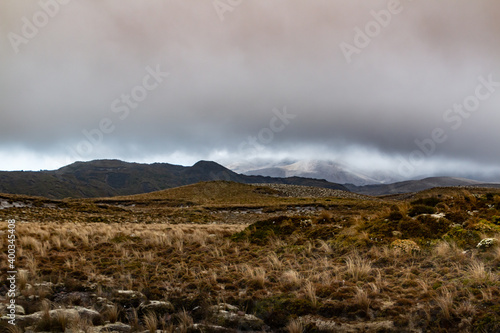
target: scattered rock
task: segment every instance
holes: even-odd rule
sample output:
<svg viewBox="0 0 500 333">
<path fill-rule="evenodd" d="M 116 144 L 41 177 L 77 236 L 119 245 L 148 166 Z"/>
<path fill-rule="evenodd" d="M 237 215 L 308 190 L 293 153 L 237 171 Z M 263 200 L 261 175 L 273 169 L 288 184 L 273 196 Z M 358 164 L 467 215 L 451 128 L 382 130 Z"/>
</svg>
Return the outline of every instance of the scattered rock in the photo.
<svg viewBox="0 0 500 333">
<path fill-rule="evenodd" d="M 9 313 L 10 311 L 11 310 L 7 308 L 8 304 L 0 304 L 0 314 L 3 316 Z M 15 305 L 15 311 L 16 315 L 25 315 L 25 309 L 21 306 L 19 305 Z"/>
<path fill-rule="evenodd" d="M 99 318 L 100 318 L 100 314 L 96 311 L 82 307 L 77 307 L 70 308 L 50 310 L 49 313 L 50 318 L 52 319 L 60 317 L 64 317 L 71 321 L 76 320 L 80 318 L 85 318 L 92 322 Z M 38 322 L 43 316 L 43 312 L 39 311 L 32 314 L 26 315 L 16 314 L 16 321 L 20 324 L 25 326 L 32 325 Z M 0 318 L 2 321 L 9 320 L 9 317 L 5 316 Z"/>
<path fill-rule="evenodd" d="M 124 333 L 128 333 L 132 331 L 131 325 L 127 325 L 120 322 L 115 322 L 117 323 L 113 323 L 107 324 L 103 326 L 98 326 L 94 328 L 94 332 L 102 332 L 111 333 L 115 332 Z"/>
<path fill-rule="evenodd" d="M 336 322 L 332 320 L 318 318 L 308 315 L 309 316 L 300 317 L 300 319 L 303 323 L 307 325 L 311 324 L 315 326 L 318 330 L 328 332 L 356 333 L 359 332 L 400 332 L 395 327 L 393 322 L 388 320 L 382 321 L 367 322 L 345 323 Z"/>
<path fill-rule="evenodd" d="M 213 312 L 217 312 L 221 310 L 236 312 L 239 311 L 239 308 L 235 306 L 229 304 L 223 303 L 219 303 L 221 304 L 215 305 L 210 307 L 209 310 Z"/>
<path fill-rule="evenodd" d="M 402 237 L 402 233 L 399 231 L 392 231 L 393 236 L 396 237 Z"/>
<path fill-rule="evenodd" d="M 326 197 L 349 198 L 354 199 L 375 200 L 375 198 L 354 193 L 345 191 L 318 187 L 308 186 L 295 185 L 281 184 L 269 184 L 263 183 L 261 184 L 253 184 L 251 185 L 271 188 L 279 193 L 278 196 L 291 197 L 318 197 L 316 198 Z"/>
<path fill-rule="evenodd" d="M 132 298 L 143 298 L 145 297 L 142 293 L 138 291 L 128 290 L 118 290 L 115 292 L 119 295 L 120 295 Z"/>
<path fill-rule="evenodd" d="M 136 308 L 143 302 L 147 301 L 145 295 L 138 291 L 126 290 L 117 290 L 113 295 L 112 301 L 120 305 L 125 308 Z"/>
<path fill-rule="evenodd" d="M 54 303 L 62 304 L 67 305 L 77 305 L 85 307 L 90 307 L 94 304 L 97 297 L 96 294 L 88 292 L 72 292 L 68 293 L 64 292 L 59 292 L 54 297 Z"/>
<path fill-rule="evenodd" d="M 265 323 L 260 319 L 253 315 L 243 313 L 236 307 L 228 304 L 222 303 L 221 304 L 211 307 L 211 311 L 213 311 L 215 321 L 219 325 L 224 327 L 237 328 L 238 331 L 260 331 L 265 327 Z"/>
<path fill-rule="evenodd" d="M 430 216 L 436 219 L 445 218 L 446 214 L 444 213 L 437 213 L 435 214 L 430 214 Z"/>
<path fill-rule="evenodd" d="M 64 317 L 71 321 L 79 319 L 79 312 L 75 309 L 57 309 L 49 311 L 50 318 L 52 319 L 63 316 Z M 43 318 L 43 312 L 41 311 L 28 315 L 16 315 L 16 322 L 21 325 L 26 326 L 32 325 L 36 323 Z M 0 318 L 2 321 L 10 319 L 5 316 Z"/>
<path fill-rule="evenodd" d="M 484 250 L 483 251 L 487 249 L 495 246 L 498 245 L 498 240 L 494 238 L 487 238 L 483 239 L 478 243 L 476 247 L 480 250 Z"/>
<path fill-rule="evenodd" d="M 72 309 L 75 309 L 78 313 L 81 318 L 88 319 L 92 322 L 93 322 L 101 317 L 100 313 L 94 310 L 79 306 L 76 306 Z"/>
<path fill-rule="evenodd" d="M 116 306 L 115 304 L 110 301 L 106 298 L 102 297 L 97 297 L 95 301 L 94 308 L 101 313 L 112 308 Z"/>
<path fill-rule="evenodd" d="M 153 301 L 155 300 L 151 301 L 144 302 L 139 305 L 138 312 L 140 316 L 145 314 L 149 312 L 153 312 L 160 316 L 162 316 L 168 313 L 172 313 L 175 311 L 174 307 L 170 302 L 164 301 Z"/>
<path fill-rule="evenodd" d="M 198 332 L 203 333 L 207 332 L 228 333 L 234 333 L 235 331 L 236 330 L 232 329 L 225 328 L 221 326 L 205 324 L 195 324 L 190 328 L 190 332 Z"/>
</svg>

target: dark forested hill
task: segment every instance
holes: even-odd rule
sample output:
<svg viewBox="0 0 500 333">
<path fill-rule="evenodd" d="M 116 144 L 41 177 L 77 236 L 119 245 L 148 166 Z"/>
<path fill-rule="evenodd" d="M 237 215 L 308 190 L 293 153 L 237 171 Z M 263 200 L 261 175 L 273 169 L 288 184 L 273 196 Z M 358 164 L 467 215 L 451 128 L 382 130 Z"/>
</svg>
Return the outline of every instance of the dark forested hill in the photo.
<svg viewBox="0 0 500 333">
<path fill-rule="evenodd" d="M 53 171 L 30 171 L 0 172 L 0 192 L 4 193 L 34 195 L 52 198 L 79 197 L 83 198 L 94 197 L 105 197 L 119 195 L 128 195 L 144 193 L 185 185 L 193 184 L 201 181 L 224 180 L 242 183 L 270 183 L 314 186 L 349 191 L 342 185 L 321 180 L 298 177 L 284 178 L 279 178 L 256 176 L 249 176 L 238 174 L 214 162 L 206 161 L 201 161 L 190 167 L 161 163 L 148 164 L 130 163 L 117 160 L 97 160 L 89 162 L 77 162 Z"/>
</svg>

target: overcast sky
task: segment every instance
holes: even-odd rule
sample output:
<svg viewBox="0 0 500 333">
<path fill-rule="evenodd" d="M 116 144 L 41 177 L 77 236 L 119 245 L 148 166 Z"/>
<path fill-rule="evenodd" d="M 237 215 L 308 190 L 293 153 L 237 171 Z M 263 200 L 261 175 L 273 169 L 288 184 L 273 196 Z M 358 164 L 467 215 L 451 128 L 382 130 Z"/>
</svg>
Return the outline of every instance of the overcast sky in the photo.
<svg viewBox="0 0 500 333">
<path fill-rule="evenodd" d="M 142 162 L 162 162 L 189 165 L 201 159 L 210 159 L 226 164 L 259 158 L 334 159 L 364 169 L 385 169 L 409 176 L 417 174 L 451 174 L 457 171 L 493 172 L 500 167 L 499 143 L 500 139 L 500 52 L 500 2 L 493 0 L 416 1 L 402 0 L 398 6 L 391 1 L 283 0 L 191 0 L 89 0 L 85 1 L 51 0 L 8 0 L 0 2 L 0 170 L 54 169 L 77 160 L 112 158 Z M 460 113 L 452 110 L 455 104 L 468 104 Z"/>
</svg>

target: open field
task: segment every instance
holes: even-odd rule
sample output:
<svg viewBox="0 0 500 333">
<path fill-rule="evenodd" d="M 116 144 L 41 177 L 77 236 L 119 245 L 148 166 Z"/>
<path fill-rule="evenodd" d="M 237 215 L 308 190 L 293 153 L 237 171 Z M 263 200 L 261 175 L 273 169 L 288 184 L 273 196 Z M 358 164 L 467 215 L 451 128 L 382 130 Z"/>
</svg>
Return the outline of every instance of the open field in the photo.
<svg viewBox="0 0 500 333">
<path fill-rule="evenodd" d="M 7 285 L 7 219 L 17 220 L 17 304 L 22 306 L 26 315 L 17 314 L 17 332 L 29 327 L 34 331 L 57 332 L 143 332 L 228 332 L 249 331 L 302 332 L 500 332 L 500 191 L 495 189 L 438 188 L 411 195 L 375 198 L 337 192 L 334 197 L 298 187 L 255 186 L 224 182 L 210 182 L 137 196 L 95 199 L 59 200 L 5 195 L 0 197 L 4 209 L 0 209 L 1 283 Z M 2 318 L 3 330 L 16 331 Z M 7 300 L 5 286 L 0 291 L 4 304 Z"/>
</svg>

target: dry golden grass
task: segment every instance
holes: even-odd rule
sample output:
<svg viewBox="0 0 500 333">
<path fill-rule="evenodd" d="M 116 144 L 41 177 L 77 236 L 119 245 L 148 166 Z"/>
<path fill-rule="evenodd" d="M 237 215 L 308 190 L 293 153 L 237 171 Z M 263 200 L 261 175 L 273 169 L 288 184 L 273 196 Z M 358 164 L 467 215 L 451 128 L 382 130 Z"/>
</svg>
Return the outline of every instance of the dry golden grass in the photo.
<svg viewBox="0 0 500 333">
<path fill-rule="evenodd" d="M 305 329 L 304 325 L 301 320 L 296 319 L 292 320 L 287 324 L 286 328 L 289 333 L 302 333 L 306 330 Z"/>
<path fill-rule="evenodd" d="M 492 278 L 492 273 L 487 269 L 486 268 L 483 262 L 476 260 L 472 260 L 472 262 L 468 265 L 466 270 L 467 274 L 468 277 L 475 283 L 480 283 L 478 284 L 490 282 Z"/>
<path fill-rule="evenodd" d="M 293 270 L 287 270 L 282 274 L 281 278 L 284 288 L 293 290 L 298 288 L 300 287 L 302 283 L 302 279 L 297 271 Z"/>
<path fill-rule="evenodd" d="M 372 269 L 371 262 L 363 258 L 358 254 L 355 253 L 348 256 L 345 260 L 346 269 L 345 272 L 346 276 L 352 278 L 356 281 L 361 280 L 367 277 L 371 273 Z"/>
<path fill-rule="evenodd" d="M 463 260 L 465 257 L 463 249 L 459 248 L 454 242 L 442 241 L 440 241 L 434 248 L 433 252 L 434 252 L 435 256 L 441 259 Z"/>
<path fill-rule="evenodd" d="M 316 294 L 316 288 L 312 282 L 311 281 L 307 281 L 304 286 L 304 292 L 306 296 L 306 298 L 310 300 L 311 303 L 315 308 L 318 304 L 318 300 Z"/>
<path fill-rule="evenodd" d="M 247 264 L 243 264 L 241 268 L 242 274 L 243 272 L 244 279 L 253 284 L 261 288 L 263 288 L 267 280 L 266 270 L 262 267 L 253 267 Z"/>
<path fill-rule="evenodd" d="M 29 236 L 24 236 L 20 238 L 20 243 L 22 247 L 32 250 L 38 253 L 40 253 L 42 250 L 42 242 L 37 239 L 33 237 Z"/>
<path fill-rule="evenodd" d="M 277 270 L 281 270 L 282 266 L 283 268 L 283 264 L 282 262 L 279 258 L 277 254 L 274 252 L 273 252 L 267 256 L 268 261 L 268 265 L 272 267 L 272 269 Z"/>
<path fill-rule="evenodd" d="M 156 333 L 156 332 L 158 328 L 158 319 L 155 313 L 151 312 L 149 312 L 143 317 L 145 328 L 146 326 L 146 330 L 151 333 Z"/>
<path fill-rule="evenodd" d="M 189 328 L 193 325 L 193 319 L 188 313 L 186 310 L 182 310 L 184 311 L 178 313 L 177 316 L 179 322 L 179 326 L 178 327 L 180 332 L 185 333 L 187 332 Z"/>
<path fill-rule="evenodd" d="M 26 266 L 32 277 L 37 276 L 38 270 L 37 272 L 38 264 L 38 263 L 33 254 L 29 253 L 26 256 Z"/>
<path fill-rule="evenodd" d="M 17 326 L 9 325 L 6 330 L 7 333 L 23 333 L 24 331 L 23 329 Z"/>
<path fill-rule="evenodd" d="M 368 293 L 361 288 L 360 287 L 356 287 L 356 292 L 353 299 L 354 303 L 356 304 L 362 309 L 368 312 L 371 303 L 371 299 L 369 297 Z"/>
<path fill-rule="evenodd" d="M 465 300 L 457 305 L 455 311 L 458 316 L 463 317 L 469 317 L 474 316 L 477 312 L 477 306 L 473 304 L 470 300 Z"/>
<path fill-rule="evenodd" d="M 327 313 L 336 322 L 393 320 L 403 329 L 410 327 L 416 331 L 431 331 L 435 326 L 458 332 L 458 322 L 466 333 L 477 322 L 494 322 L 496 317 L 487 310 L 499 302 L 498 264 L 500 260 L 500 247 L 481 252 L 472 246 L 458 245 L 449 239 L 441 240 L 414 239 L 423 250 L 416 254 L 391 249 L 389 240 L 374 240 L 369 226 L 385 222 L 386 215 L 397 208 L 404 214 L 412 206 L 407 202 L 360 202 L 334 200 L 335 207 L 319 218 L 331 218 L 338 222 L 313 224 L 286 236 L 276 233 L 259 245 L 249 239 L 236 240 L 229 237 L 247 227 L 239 221 L 233 224 L 191 223 L 170 223 L 174 218 L 156 205 L 154 209 L 137 207 L 130 213 L 125 211 L 126 221 L 117 223 L 90 222 L 76 213 L 72 222 L 32 222 L 19 224 L 18 229 L 20 247 L 18 265 L 28 273 L 18 276 L 23 296 L 39 300 L 53 296 L 54 290 L 41 287 L 40 282 L 67 283 L 76 290 L 93 290 L 104 298 L 112 289 L 141 290 L 151 299 L 173 301 L 177 312 L 181 309 L 186 299 L 209 303 L 228 302 L 264 318 L 271 309 L 281 321 L 279 328 L 300 333 L 306 328 L 301 316 L 287 311 L 310 314 L 317 317 Z M 171 317 L 166 323 L 164 319 L 134 314 L 131 310 L 122 312 L 116 307 L 101 314 L 108 321 L 124 320 L 138 330 L 162 328 L 166 331 L 188 331 L 193 322 L 188 310 Z M 220 214 L 215 206 L 221 204 L 200 193 L 199 200 L 206 200 L 207 205 L 188 208 L 170 207 L 170 214 L 189 214 L 197 210 L 208 216 Z M 451 194 L 470 209 L 477 204 L 481 218 L 493 220 L 497 212 L 490 208 L 480 209 L 483 199 L 474 196 L 475 200 L 467 194 Z M 454 202 L 448 202 L 438 209 L 460 210 Z M 254 218 L 262 220 L 282 214 L 273 211 Z M 77 324 L 60 317 L 60 325 L 70 327 Z M 133 223 L 136 214 L 139 221 L 164 221 L 160 223 Z M 495 326 L 488 326 L 486 331 L 495 331 Z M 328 201 L 318 201 L 318 206 L 325 205 Z M 300 200 L 292 197 L 294 204 Z M 0 231 L 6 227 L 0 223 Z"/>
<path fill-rule="evenodd" d="M 454 312 L 454 294 L 446 288 L 442 288 L 442 289 L 439 295 L 435 297 L 436 304 L 437 304 L 440 309 L 443 316 L 446 320 L 450 320 Z"/>
<path fill-rule="evenodd" d="M 113 323 L 117 322 L 120 315 L 120 310 L 117 305 L 112 305 L 114 306 L 109 307 L 104 311 L 103 315 L 105 319 L 106 320 L 112 323 Z"/>
<path fill-rule="evenodd" d="M 331 254 L 333 253 L 333 249 L 331 247 L 326 241 L 322 240 L 318 240 L 318 242 L 319 246 L 317 248 L 318 250 L 327 254 Z"/>
</svg>

